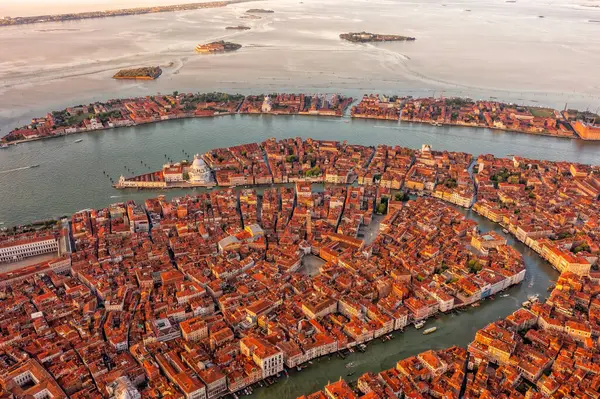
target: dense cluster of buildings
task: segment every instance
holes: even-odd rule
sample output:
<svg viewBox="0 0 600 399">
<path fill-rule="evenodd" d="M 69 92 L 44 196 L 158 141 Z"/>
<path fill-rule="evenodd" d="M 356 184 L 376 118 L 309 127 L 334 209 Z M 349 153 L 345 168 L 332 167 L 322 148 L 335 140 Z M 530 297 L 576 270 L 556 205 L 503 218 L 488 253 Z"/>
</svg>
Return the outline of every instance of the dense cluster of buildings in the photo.
<svg viewBox="0 0 600 399">
<path fill-rule="evenodd" d="M 378 119 L 387 120 L 392 120 L 396 121 L 399 120 L 402 108 L 402 98 L 394 97 L 389 97 L 382 95 L 374 95 L 372 94 L 363 96 L 363 97 L 358 105 L 352 107 L 351 114 L 352 118 Z"/>
<path fill-rule="evenodd" d="M 348 98 L 337 94 L 329 95 L 281 94 L 276 93 L 268 95 L 252 95 L 246 97 L 239 111 L 241 114 L 271 114 L 276 115 L 280 114 L 287 115 L 293 114 L 306 115 L 337 116 L 342 116 L 343 112 L 352 102 L 352 98 Z"/>
<path fill-rule="evenodd" d="M 447 398 L 464 399 L 499 398 L 530 399 L 561 398 L 586 399 L 597 398 L 600 394 L 600 276 L 598 271 L 584 278 L 566 270 L 560 276 L 554 289 L 545 303 L 536 303 L 529 309 L 521 308 L 505 318 L 492 323 L 478 331 L 467 349 L 455 347 L 436 351 L 430 350 L 397 362 L 396 367 L 376 373 L 366 373 L 359 377 L 354 389 L 342 379 L 325 386 L 323 390 L 298 398 L 305 399 L 324 399 L 341 398 L 346 399 Z"/>
<path fill-rule="evenodd" d="M 571 138 L 577 137 L 587 140 L 600 140 L 600 117 L 590 113 L 586 114 L 571 110 L 558 111 L 553 109 L 545 108 L 522 106 L 494 101 L 474 101 L 462 98 L 417 98 L 407 97 L 401 98 L 376 95 L 365 95 L 359 104 L 352 108 L 352 117 L 357 118 L 395 120 L 412 122 L 427 123 L 438 126 L 445 125 L 465 126 L 495 129 L 534 134 L 540 134 Z"/>
<path fill-rule="evenodd" d="M 340 117 L 353 99 L 339 95 L 276 94 L 255 96 L 232 95 L 224 93 L 175 93 L 128 99 L 117 99 L 69 108 L 49 113 L 45 117 L 33 118 L 30 124 L 13 130 L 1 139 L 2 143 L 49 138 L 70 134 L 150 123 L 182 118 L 207 117 L 230 114 L 238 112 L 252 114 L 291 114 Z"/>
<path fill-rule="evenodd" d="M 244 114 L 307 115 L 341 117 L 352 102 L 352 98 L 336 94 L 270 94 L 242 96 L 223 93 L 186 94 L 175 92 L 170 94 L 127 99 L 117 99 L 69 108 L 49 113 L 43 117 L 32 119 L 30 124 L 13 130 L 0 140 L 4 143 L 34 140 L 90 131 L 137 125 L 181 118 L 208 117 L 238 113 Z M 468 126 L 572 138 L 578 137 L 587 140 L 600 140 L 600 117 L 592 113 L 572 110 L 557 111 L 552 109 L 514 105 L 491 101 L 475 101 L 459 98 L 421 98 L 375 95 L 365 95 L 358 104 L 351 108 L 352 118 L 359 118 L 428 123 L 438 126 L 445 125 Z M 222 48 L 225 44 L 217 42 L 202 47 L 201 51 L 212 52 Z"/>
<path fill-rule="evenodd" d="M 507 158 L 496 158 L 491 155 L 482 155 L 477 158 L 475 180 L 477 187 L 477 201 L 473 207 L 474 211 L 495 222 L 502 224 L 505 229 L 544 258 L 561 272 L 568 271 L 581 276 L 587 275 L 593 265 L 597 264 L 600 239 L 600 167 L 563 162 L 557 162 L 527 159 L 519 157 Z"/>
<path fill-rule="evenodd" d="M 285 185 L 266 187 L 262 193 L 253 188 L 227 188 L 168 200 L 163 196 L 146 200 L 143 206 L 129 201 L 73 214 L 69 223 L 34 232 L 41 239 L 52 233 L 68 237 L 70 251 L 55 259 L 0 275 L 0 397 L 107 398 L 215 398 L 234 393 L 321 356 L 344 351 L 437 314 L 473 304 L 524 280 L 525 268 L 521 255 L 495 232 L 480 233 L 477 224 L 443 201 L 456 202 L 446 190 L 467 191 L 477 199 L 473 209 L 504 227 L 563 272 L 548 301 L 519 311 L 480 330 L 469 347 L 426 352 L 399 362 L 393 369 L 360 377 L 357 390 L 340 380 L 309 398 L 398 397 L 425 398 L 458 398 L 461 391 L 469 398 L 494 397 L 534 398 L 553 397 L 595 398 L 597 389 L 600 283 L 596 269 L 600 226 L 600 168 L 581 164 L 478 156 L 474 181 L 466 171 L 473 160 L 469 154 L 385 146 L 367 147 L 327 141 L 293 139 L 268 141 L 213 150 L 186 167 L 188 174 L 214 173 L 217 180 L 249 178 L 240 185 L 260 184 L 261 172 Z M 382 213 L 375 240 L 363 240 L 363 229 L 373 223 L 374 213 Z M 5 234 L 3 241 L 19 244 L 32 232 L 18 231 L 15 235 Z M 319 258 L 318 273 L 307 273 L 305 262 Z M 408 202 L 398 188 L 424 195 Z"/>
<path fill-rule="evenodd" d="M 230 187 L 250 185 L 265 185 L 301 182 L 338 184 L 343 185 L 356 183 L 360 186 L 376 186 L 381 200 L 385 205 L 393 190 L 405 189 L 415 193 L 430 193 L 436 197 L 464 207 L 470 207 L 475 199 L 474 183 L 468 171 L 473 159 L 469 153 L 434 151 L 427 144 L 417 151 L 397 146 L 380 145 L 372 147 L 329 141 L 297 138 L 278 140 L 271 138 L 260 144 L 253 143 L 224 148 L 213 149 L 202 156 L 196 156 L 192 164 L 186 161 L 172 164 L 165 164 L 162 170 L 133 177 L 121 177 L 116 188 L 167 188 L 171 187 L 212 186 Z"/>
<path fill-rule="evenodd" d="M 591 399 L 600 396 L 600 274 L 597 270 L 600 238 L 600 169 L 596 166 L 526 159 L 517 157 L 511 159 L 482 155 L 477 158 L 475 169 L 477 201 L 472 209 L 502 226 L 505 230 L 530 247 L 562 273 L 545 303 L 533 303 L 529 309 L 522 308 L 505 318 L 490 324 L 478 331 L 468 349 L 452 348 L 435 352 L 429 351 L 398 362 L 396 367 L 376 374 L 367 373 L 359 378 L 356 387 L 352 388 L 342 380 L 327 385 L 324 390 L 302 397 L 307 399 L 330 398 L 512 398 L 521 399 L 564 398 Z M 486 254 L 488 247 L 504 244 L 504 238 L 492 232 L 482 235 L 472 234 L 471 247 Z"/>
<path fill-rule="evenodd" d="M 51 389 L 53 397 L 90 398 L 116 396 L 115 392 L 142 397 L 197 398 L 214 398 L 236 391 L 314 358 L 353 347 L 443 311 L 470 304 L 522 280 L 526 272 L 520 255 L 501 241 L 486 253 L 472 249 L 470 242 L 479 236 L 475 224 L 437 199 L 424 198 L 404 204 L 397 202 L 381 224 L 382 232 L 372 244 L 357 238 L 360 226 L 370 224 L 378 196 L 376 186 L 331 186 L 322 191 L 313 191 L 309 182 L 297 182 L 295 188 L 269 188 L 259 197 L 254 189 L 218 191 L 168 200 L 163 197 L 147 200 L 143 208 L 132 201 L 114 204 L 104 209 L 81 211 L 71 217 L 70 236 L 74 244 L 67 269 L 46 269 L 22 279 L 3 274 L 0 320 L 0 359 L 3 363 L 0 386 L 8 396 Z M 324 262 L 318 275 L 311 277 L 299 271 L 305 256 L 319 256 Z"/>
</svg>

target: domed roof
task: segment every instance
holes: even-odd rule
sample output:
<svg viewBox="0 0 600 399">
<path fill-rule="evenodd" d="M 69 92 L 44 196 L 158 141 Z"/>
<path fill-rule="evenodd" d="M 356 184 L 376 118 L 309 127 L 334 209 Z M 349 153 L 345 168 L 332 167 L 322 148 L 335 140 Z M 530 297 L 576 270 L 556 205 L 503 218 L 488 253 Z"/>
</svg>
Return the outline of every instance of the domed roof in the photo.
<svg viewBox="0 0 600 399">
<path fill-rule="evenodd" d="M 206 165 L 203 159 L 197 154 L 194 156 L 194 160 L 192 164 L 192 168 L 195 169 L 202 169 L 206 168 Z"/>
</svg>

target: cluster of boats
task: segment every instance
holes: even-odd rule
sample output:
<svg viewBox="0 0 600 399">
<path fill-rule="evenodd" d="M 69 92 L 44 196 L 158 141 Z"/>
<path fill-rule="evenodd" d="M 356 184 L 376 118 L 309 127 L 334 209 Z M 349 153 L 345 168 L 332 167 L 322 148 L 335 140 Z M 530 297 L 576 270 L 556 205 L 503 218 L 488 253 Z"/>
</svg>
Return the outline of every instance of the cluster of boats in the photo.
<svg viewBox="0 0 600 399">
<path fill-rule="evenodd" d="M 422 332 L 424 333 L 422 334 L 426 335 L 430 334 L 438 330 L 436 326 L 428 328 Z M 424 327 L 426 322 L 425 320 L 420 320 L 422 321 L 415 322 L 414 325 L 416 329 L 420 329 Z"/>
<path fill-rule="evenodd" d="M 523 307 L 528 308 L 539 301 L 539 294 L 533 294 L 535 295 L 530 295 L 528 296 L 528 300 L 523 302 L 522 305 Z"/>
<path fill-rule="evenodd" d="M 281 374 L 280 372 L 275 376 L 269 377 L 256 383 L 260 388 L 264 387 L 268 387 L 276 383 L 278 378 L 280 378 Z M 242 390 L 232 394 L 235 399 L 237 399 L 241 396 L 253 395 L 253 390 L 252 386 L 248 386 Z M 283 373 L 288 377 L 290 377 L 285 369 L 284 369 Z"/>
</svg>

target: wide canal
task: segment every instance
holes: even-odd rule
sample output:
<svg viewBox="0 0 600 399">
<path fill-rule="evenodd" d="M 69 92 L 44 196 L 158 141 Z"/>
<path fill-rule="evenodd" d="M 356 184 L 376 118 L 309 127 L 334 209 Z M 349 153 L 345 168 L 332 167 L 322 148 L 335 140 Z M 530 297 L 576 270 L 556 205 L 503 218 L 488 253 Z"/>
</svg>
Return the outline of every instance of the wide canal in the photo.
<svg viewBox="0 0 600 399">
<path fill-rule="evenodd" d="M 596 164 L 600 162 L 600 143 L 462 127 L 435 127 L 430 125 L 393 122 L 295 116 L 248 116 L 234 115 L 225 117 L 169 121 L 156 124 L 87 133 L 28 143 L 0 150 L 0 222 L 7 226 L 69 214 L 84 208 L 102 207 L 114 202 L 126 199 L 140 200 L 163 193 L 169 195 L 183 195 L 190 192 L 183 190 L 159 191 L 115 190 L 105 172 L 116 182 L 121 174 L 128 175 L 160 169 L 167 159 L 180 160 L 187 154 L 203 153 L 213 148 L 262 141 L 268 137 L 284 138 L 297 136 L 337 140 L 366 145 L 387 144 L 418 148 L 425 142 L 437 150 L 463 151 L 475 154 L 491 153 L 497 156 L 512 154 L 540 159 L 565 160 Z"/>
</svg>

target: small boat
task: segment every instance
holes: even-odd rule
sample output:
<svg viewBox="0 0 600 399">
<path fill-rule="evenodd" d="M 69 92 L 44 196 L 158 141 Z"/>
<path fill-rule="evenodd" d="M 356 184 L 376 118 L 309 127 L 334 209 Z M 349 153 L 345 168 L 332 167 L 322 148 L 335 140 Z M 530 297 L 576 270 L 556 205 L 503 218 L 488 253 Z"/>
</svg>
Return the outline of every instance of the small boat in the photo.
<svg viewBox="0 0 600 399">
<path fill-rule="evenodd" d="M 532 304 L 538 302 L 539 300 L 539 294 L 534 294 L 536 295 L 529 295 L 528 297 L 528 301 L 532 303 Z"/>
<path fill-rule="evenodd" d="M 477 302 L 476 302 L 472 304 L 471 303 L 471 307 L 476 308 L 480 306 L 481 305 Z"/>
<path fill-rule="evenodd" d="M 36 168 L 40 166 L 39 164 L 34 164 L 36 165 L 31 165 L 30 168 Z"/>
<path fill-rule="evenodd" d="M 531 306 L 531 302 L 530 301 L 526 301 L 522 303 L 522 306 L 527 308 L 527 307 Z"/>
<path fill-rule="evenodd" d="M 502 294 L 501 297 L 504 297 L 502 298 L 507 297 L 510 295 L 508 294 Z"/>
<path fill-rule="evenodd" d="M 437 327 L 433 327 L 429 328 L 425 330 L 424 330 L 423 334 L 426 335 L 430 334 L 436 331 L 437 329 Z"/>
<path fill-rule="evenodd" d="M 503 233 L 507 234 L 510 232 L 506 229 L 501 230 L 503 231 Z"/>
<path fill-rule="evenodd" d="M 0 145 L 0 149 L 5 149 L 9 147 L 10 146 L 6 143 Z"/>
<path fill-rule="evenodd" d="M 351 372 L 347 374 L 348 377 L 352 376 L 356 373 L 355 372 Z"/>
<path fill-rule="evenodd" d="M 421 321 L 414 323 L 415 328 L 418 329 L 422 328 L 425 324 L 426 323 L 425 320 L 421 320 Z"/>
<path fill-rule="evenodd" d="M 347 363 L 345 367 L 347 368 L 351 368 L 355 366 L 355 363 L 354 362 L 351 362 Z"/>
<path fill-rule="evenodd" d="M 83 139 L 77 139 L 79 140 L 75 140 L 74 143 L 79 143 L 83 141 Z"/>
</svg>

